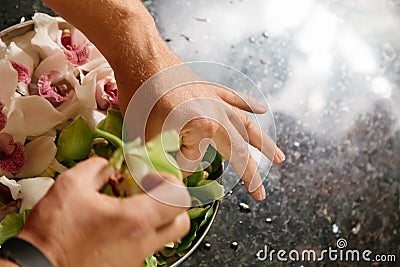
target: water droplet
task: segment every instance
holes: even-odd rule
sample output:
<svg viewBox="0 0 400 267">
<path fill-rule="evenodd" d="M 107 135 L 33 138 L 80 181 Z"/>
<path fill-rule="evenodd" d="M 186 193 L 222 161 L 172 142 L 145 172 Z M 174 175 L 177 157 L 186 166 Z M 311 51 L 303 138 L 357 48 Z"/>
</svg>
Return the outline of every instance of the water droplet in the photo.
<svg viewBox="0 0 400 267">
<path fill-rule="evenodd" d="M 244 185 L 244 181 L 241 181 L 240 184 L 243 185 Z"/>
<path fill-rule="evenodd" d="M 263 37 L 268 38 L 270 37 L 270 33 L 268 31 L 264 31 L 263 33 Z"/>
<path fill-rule="evenodd" d="M 300 145 L 300 143 L 296 141 L 294 143 L 293 141 L 293 145 L 296 147 L 299 147 Z"/>
<path fill-rule="evenodd" d="M 235 250 L 238 248 L 238 243 L 234 241 L 234 242 L 231 243 L 230 247 Z"/>
<path fill-rule="evenodd" d="M 25 20 L 25 17 L 21 17 L 20 22 L 21 23 L 25 22 L 26 18 Z"/>
<path fill-rule="evenodd" d="M 271 223 L 272 221 L 272 219 L 270 218 L 266 218 L 265 221 L 267 223 Z"/>
<path fill-rule="evenodd" d="M 256 39 L 253 35 L 252 37 L 249 38 L 249 40 L 251 43 L 255 43 Z"/>
<path fill-rule="evenodd" d="M 357 225 L 353 227 L 351 231 L 353 233 L 351 234 L 357 235 L 361 228 L 361 227 L 360 223 L 357 223 Z"/>
<path fill-rule="evenodd" d="M 333 223 L 335 224 L 332 224 L 332 231 L 335 235 L 336 234 L 339 232 L 339 226 L 338 228 L 337 224 Z"/>
<path fill-rule="evenodd" d="M 205 242 L 203 246 L 205 248 L 203 249 L 210 250 L 211 250 L 211 244 L 209 242 Z"/>
<path fill-rule="evenodd" d="M 239 205 L 239 210 L 242 212 L 250 212 L 251 210 L 248 204 L 247 204 L 243 202 L 242 201 Z"/>
<path fill-rule="evenodd" d="M 260 63 L 264 65 L 267 63 L 265 59 L 260 59 Z"/>
<path fill-rule="evenodd" d="M 239 221 L 239 224 L 243 224 L 243 221 Z"/>
</svg>

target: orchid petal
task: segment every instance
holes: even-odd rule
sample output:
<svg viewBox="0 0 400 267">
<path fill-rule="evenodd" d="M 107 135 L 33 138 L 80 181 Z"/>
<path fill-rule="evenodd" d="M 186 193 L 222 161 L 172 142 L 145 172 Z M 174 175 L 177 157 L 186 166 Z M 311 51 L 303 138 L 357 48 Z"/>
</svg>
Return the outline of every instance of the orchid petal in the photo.
<svg viewBox="0 0 400 267">
<path fill-rule="evenodd" d="M 7 133 L 13 136 L 13 138 L 15 142 L 19 142 L 23 144 L 25 142 L 27 134 L 25 121 L 23 112 L 19 109 L 13 109 L 8 113 L 8 117 L 6 126 L 5 127 L 1 132 L 3 133 Z"/>
<path fill-rule="evenodd" d="M 25 165 L 19 173 L 17 173 L 15 177 L 19 178 L 32 177 L 36 176 L 46 170 L 48 166 L 52 163 L 55 157 L 57 150 L 57 148 L 54 142 L 55 138 L 51 136 L 41 136 L 28 143 L 25 147 L 25 149 L 27 160 Z"/>
<path fill-rule="evenodd" d="M 6 53 L 7 47 L 5 43 L 1 40 L 1 37 L 0 39 L 0 59 L 4 59 Z"/>
<path fill-rule="evenodd" d="M 51 56 L 55 54 L 60 54 L 64 56 L 62 51 L 54 40 L 55 40 L 58 29 L 58 24 L 60 20 L 45 14 L 41 13 L 36 13 L 33 18 L 35 26 L 35 36 L 31 40 L 32 45 L 37 51 L 40 55 L 41 58 L 45 58 Z"/>
<path fill-rule="evenodd" d="M 53 103 L 53 101 L 58 102 L 56 103 L 62 102 L 66 100 L 70 100 L 73 96 L 73 92 L 72 90 L 68 92 L 65 93 L 65 95 L 59 93 L 55 91 L 55 90 L 52 86 L 53 81 L 54 83 L 55 76 L 59 76 L 59 73 L 55 72 L 51 72 L 49 73 L 45 73 L 39 78 L 38 85 L 38 89 L 39 95 L 47 99 L 51 102 Z M 68 89 L 66 85 L 63 85 L 65 90 L 65 91 Z"/>
<path fill-rule="evenodd" d="M 26 161 L 26 155 L 22 143 L 14 142 L 13 138 L 10 134 L 6 133 L 0 133 L 0 151 L 2 156 L 0 160 L 0 169 L 9 173 L 16 173 L 21 170 L 24 165 Z"/>
<path fill-rule="evenodd" d="M 61 105 L 57 107 L 57 110 L 67 118 L 69 119 L 74 118 L 79 114 L 81 108 L 81 104 L 75 96 L 75 95 L 74 91 L 71 91 L 72 95 L 72 97 L 70 100 L 64 101 Z"/>
<path fill-rule="evenodd" d="M 17 98 L 14 101 L 14 108 L 19 109 L 23 112 L 26 125 L 26 129 L 28 134 L 32 136 L 37 136 L 49 130 L 58 124 L 61 123 L 67 119 L 66 116 L 61 113 L 54 108 L 49 101 L 39 96 L 33 95 L 34 96 L 29 96 Z"/>
<path fill-rule="evenodd" d="M 54 179 L 47 177 L 37 177 L 33 178 L 23 179 L 17 182 L 21 187 L 21 192 L 22 200 L 21 204 L 20 213 L 22 213 L 26 210 L 31 209 L 42 199 L 54 183 Z"/>
<path fill-rule="evenodd" d="M 91 72 L 93 73 L 90 73 L 82 79 L 82 85 L 76 85 L 75 88 L 76 95 L 83 106 L 93 109 L 96 109 L 97 107 L 95 95 L 96 93 L 96 78 L 97 76 L 95 72 Z"/>
<path fill-rule="evenodd" d="M 15 37 L 11 39 L 11 42 L 14 42 L 17 46 L 23 50 L 33 59 L 34 63 L 34 67 L 35 67 L 39 64 L 40 60 L 38 52 L 36 51 L 32 45 L 31 40 L 35 35 L 35 32 L 32 30 L 22 35 Z"/>
<path fill-rule="evenodd" d="M 55 54 L 53 55 L 48 57 L 42 61 L 36 69 L 33 76 L 39 79 L 42 75 L 46 73 L 57 72 L 63 74 L 64 74 L 68 72 L 72 72 L 72 67 L 69 63 L 68 61 L 63 54 Z"/>
<path fill-rule="evenodd" d="M 7 49 L 6 58 L 7 59 L 18 64 L 18 65 L 22 64 L 24 66 L 28 68 L 28 76 L 33 73 L 34 65 L 34 61 L 25 51 L 20 48 L 13 42 L 11 42 Z M 19 72 L 17 68 L 16 68 L 13 63 L 13 67 Z M 30 81 L 26 83 L 28 84 Z"/>
<path fill-rule="evenodd" d="M 20 198 L 21 185 L 20 185 L 14 180 L 6 178 L 8 177 L 3 176 L 1 177 L 0 178 L 0 183 L 4 185 L 10 189 L 11 195 L 14 200 Z"/>
<path fill-rule="evenodd" d="M 72 30 L 71 34 L 68 28 L 65 30 L 59 30 L 57 33 L 56 41 L 58 45 L 63 51 L 67 58 L 72 64 L 77 66 L 85 64 L 89 59 L 89 52 L 90 54 L 89 46 L 89 42 L 87 39 L 79 30 L 75 29 Z M 67 33 L 67 40 L 68 44 L 63 44 L 63 38 L 65 33 Z"/>
<path fill-rule="evenodd" d="M 18 74 L 16 70 L 14 69 L 9 61 L 3 59 L 1 60 L 0 61 L 0 83 L 1 87 L 0 94 L 0 98 L 3 103 L 6 107 L 9 107 L 12 101 L 14 93 L 17 87 L 18 81 Z"/>
<path fill-rule="evenodd" d="M 5 106 L 0 100 L 0 131 L 4 129 L 6 125 L 7 119 L 6 115 L 3 113 L 3 109 Z"/>
<path fill-rule="evenodd" d="M 82 65 L 77 67 L 78 69 L 82 71 L 89 72 L 96 69 L 103 68 L 110 68 L 110 67 L 107 61 L 97 48 L 95 46 L 91 46 L 89 47 L 90 51 L 89 54 L 89 58 L 88 62 Z"/>
<path fill-rule="evenodd" d="M 137 182 L 138 183 L 140 184 L 145 175 L 155 171 L 151 166 L 147 164 L 147 162 L 140 158 L 136 156 L 129 154 L 125 154 L 125 159 L 128 167 L 131 174 Z"/>
</svg>

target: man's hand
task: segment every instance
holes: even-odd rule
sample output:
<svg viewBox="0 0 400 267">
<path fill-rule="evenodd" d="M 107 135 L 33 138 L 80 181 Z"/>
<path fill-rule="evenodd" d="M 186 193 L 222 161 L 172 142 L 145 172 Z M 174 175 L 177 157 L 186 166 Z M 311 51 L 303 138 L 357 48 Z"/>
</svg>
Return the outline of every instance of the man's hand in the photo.
<svg viewBox="0 0 400 267">
<path fill-rule="evenodd" d="M 143 185 L 146 190 L 150 190 L 152 196 L 141 194 L 133 197 L 122 199 L 115 198 L 99 193 L 99 189 L 109 180 L 112 170 L 107 166 L 107 161 L 101 158 L 92 158 L 78 164 L 73 168 L 60 175 L 54 185 L 43 199 L 35 206 L 18 237 L 25 239 L 39 248 L 52 262 L 56 266 L 142 266 L 144 258 L 167 243 L 181 238 L 189 231 L 190 221 L 185 208 L 166 205 L 156 200 L 157 196 L 190 207 L 190 197 L 187 190 L 183 190 L 183 184 L 175 178 L 168 175 L 163 176 L 169 181 L 155 175 L 144 177 Z M 179 186 L 170 186 L 171 183 Z"/>
</svg>

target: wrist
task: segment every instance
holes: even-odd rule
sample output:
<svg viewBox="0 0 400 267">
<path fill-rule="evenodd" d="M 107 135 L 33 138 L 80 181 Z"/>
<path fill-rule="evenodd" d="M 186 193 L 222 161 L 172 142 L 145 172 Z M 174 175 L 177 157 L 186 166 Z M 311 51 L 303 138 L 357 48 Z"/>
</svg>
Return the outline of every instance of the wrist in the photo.
<svg viewBox="0 0 400 267">
<path fill-rule="evenodd" d="M 19 238 L 25 240 L 30 243 L 34 246 L 41 252 L 45 255 L 47 259 L 51 262 L 53 266 L 67 266 L 65 263 L 65 256 L 63 259 L 62 254 L 62 252 L 61 247 L 57 244 L 51 244 L 51 242 L 48 238 L 44 237 L 42 237 L 39 235 L 31 234 L 31 232 L 25 229 L 22 229 L 20 233 L 16 236 Z"/>
</svg>

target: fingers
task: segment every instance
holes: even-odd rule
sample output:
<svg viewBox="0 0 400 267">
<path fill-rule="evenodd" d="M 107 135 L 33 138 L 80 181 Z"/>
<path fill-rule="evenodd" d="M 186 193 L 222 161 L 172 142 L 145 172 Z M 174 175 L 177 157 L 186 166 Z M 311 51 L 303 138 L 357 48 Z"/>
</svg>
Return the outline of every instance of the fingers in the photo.
<svg viewBox="0 0 400 267">
<path fill-rule="evenodd" d="M 175 218 L 171 223 L 160 228 L 156 230 L 156 233 L 158 245 L 159 248 L 162 248 L 166 243 L 177 240 L 185 235 L 189 232 L 190 226 L 190 219 L 187 213 L 188 212 L 183 212 L 178 215 Z"/>
<path fill-rule="evenodd" d="M 150 182 L 154 185 L 156 183 L 156 187 L 147 192 L 147 194 L 143 194 L 121 200 L 126 210 L 130 210 L 134 221 L 141 221 L 146 223 L 148 227 L 155 229 L 165 226 L 172 222 L 177 215 L 187 210 L 191 203 L 190 196 L 185 186 L 181 182 L 171 175 L 163 174 L 163 177 L 167 177 L 161 183 L 157 182 Z M 156 176 L 156 174 L 151 174 L 148 176 Z M 153 177 L 156 180 L 161 179 Z M 147 176 L 144 181 L 149 178 Z"/>
<path fill-rule="evenodd" d="M 262 179 L 260 175 L 257 170 L 257 166 L 248 149 L 247 144 L 235 128 L 231 125 L 224 130 L 222 128 L 221 131 L 217 132 L 214 138 L 218 150 L 225 158 L 229 159 L 236 173 L 241 177 L 244 182 L 247 189 L 252 197 L 257 200 L 263 200 L 266 196 L 265 189 L 262 184 Z"/>
<path fill-rule="evenodd" d="M 57 179 L 70 179 L 77 183 L 81 186 L 93 191 L 98 191 L 103 185 L 107 183 L 113 172 L 112 168 L 108 167 L 108 162 L 106 159 L 99 157 L 93 157 L 79 163 L 64 173 L 60 175 Z"/>
<path fill-rule="evenodd" d="M 181 147 L 176 156 L 176 160 L 181 170 L 184 177 L 186 177 L 196 170 L 200 163 L 203 157 L 206 152 L 209 145 L 212 141 L 212 137 L 220 126 L 219 124 L 211 119 L 202 118 L 198 118 L 191 121 L 185 125 L 181 132 L 182 139 L 182 143 Z"/>
<path fill-rule="evenodd" d="M 281 163 L 285 160 L 285 156 L 281 149 L 279 149 L 275 143 L 255 122 L 249 118 L 249 116 L 242 111 L 236 108 L 232 107 L 227 113 L 230 120 L 235 127 L 244 139 L 251 145 L 256 148 L 268 158 L 272 161 L 277 164 Z"/>
<path fill-rule="evenodd" d="M 218 86 L 214 86 L 216 92 L 219 96 L 222 99 L 231 105 L 240 109 L 245 110 L 252 113 L 261 114 L 266 112 L 267 110 L 267 106 L 263 103 L 260 102 L 254 98 L 246 94 L 236 92 L 228 88 L 222 86 Z"/>
</svg>

